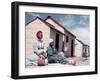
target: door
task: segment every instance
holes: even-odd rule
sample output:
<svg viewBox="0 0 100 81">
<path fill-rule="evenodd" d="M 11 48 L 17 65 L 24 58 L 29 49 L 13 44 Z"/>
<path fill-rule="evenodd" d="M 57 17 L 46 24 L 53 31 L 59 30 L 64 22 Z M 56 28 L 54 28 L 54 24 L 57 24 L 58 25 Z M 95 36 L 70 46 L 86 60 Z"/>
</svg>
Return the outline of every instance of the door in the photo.
<svg viewBox="0 0 100 81">
<path fill-rule="evenodd" d="M 58 52 L 59 50 L 59 35 L 60 34 L 56 33 L 56 38 L 55 43 L 55 47 L 57 50 Z"/>
<path fill-rule="evenodd" d="M 71 57 L 75 56 L 74 55 L 74 47 L 73 38 L 71 41 Z"/>
</svg>

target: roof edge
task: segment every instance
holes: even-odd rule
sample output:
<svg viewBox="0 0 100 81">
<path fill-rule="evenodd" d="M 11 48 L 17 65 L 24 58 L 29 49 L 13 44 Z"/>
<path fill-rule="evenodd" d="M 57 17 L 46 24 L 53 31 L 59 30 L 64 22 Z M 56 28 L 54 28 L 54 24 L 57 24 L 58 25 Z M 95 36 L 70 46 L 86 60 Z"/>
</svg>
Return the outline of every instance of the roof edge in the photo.
<svg viewBox="0 0 100 81">
<path fill-rule="evenodd" d="M 76 38 L 76 36 L 70 32 L 63 26 L 58 22 L 50 16 L 49 16 L 44 20 L 47 21 L 49 19 L 53 20 L 54 22 L 60 26 L 66 31 Z"/>
</svg>

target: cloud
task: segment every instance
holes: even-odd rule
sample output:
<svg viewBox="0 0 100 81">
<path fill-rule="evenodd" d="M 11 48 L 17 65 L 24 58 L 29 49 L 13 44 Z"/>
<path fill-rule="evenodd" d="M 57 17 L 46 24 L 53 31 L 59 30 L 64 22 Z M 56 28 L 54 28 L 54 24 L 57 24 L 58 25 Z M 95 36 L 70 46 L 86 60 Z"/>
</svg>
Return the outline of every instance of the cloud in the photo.
<svg viewBox="0 0 100 81">
<path fill-rule="evenodd" d="M 36 18 L 37 16 L 40 17 L 40 15 L 32 12 L 25 12 L 25 22 L 26 24 L 30 22 L 32 20 Z"/>
<path fill-rule="evenodd" d="M 65 15 L 59 19 L 59 22 L 64 26 L 70 29 L 73 28 L 71 29 L 78 27 L 76 26 L 85 27 L 89 27 L 89 16 L 87 15 L 74 15 L 68 14 L 70 15 Z"/>
<path fill-rule="evenodd" d="M 87 30 L 88 27 L 83 28 L 81 27 L 77 27 L 77 28 L 71 31 L 75 36 L 76 34 L 77 39 L 81 40 L 82 42 L 89 45 L 90 41 L 90 33 L 88 29 Z"/>
<path fill-rule="evenodd" d="M 28 12 L 28 14 L 26 11 L 27 15 L 30 15 L 32 17 L 38 17 L 36 16 L 40 17 L 40 15 L 32 12 Z"/>
</svg>

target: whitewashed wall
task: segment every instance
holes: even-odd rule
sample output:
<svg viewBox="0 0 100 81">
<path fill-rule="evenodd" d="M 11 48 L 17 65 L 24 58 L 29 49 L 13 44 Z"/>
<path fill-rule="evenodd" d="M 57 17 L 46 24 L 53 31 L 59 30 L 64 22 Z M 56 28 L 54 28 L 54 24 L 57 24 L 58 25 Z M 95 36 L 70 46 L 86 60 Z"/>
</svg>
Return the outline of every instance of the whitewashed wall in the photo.
<svg viewBox="0 0 100 81">
<path fill-rule="evenodd" d="M 63 33 L 64 33 L 64 29 L 53 21 L 52 19 L 48 18 L 46 21 L 54 26 L 55 28 L 56 29 Z"/>
<path fill-rule="evenodd" d="M 83 51 L 83 44 L 79 42 L 79 41 L 75 39 L 75 56 L 82 57 Z"/>
</svg>

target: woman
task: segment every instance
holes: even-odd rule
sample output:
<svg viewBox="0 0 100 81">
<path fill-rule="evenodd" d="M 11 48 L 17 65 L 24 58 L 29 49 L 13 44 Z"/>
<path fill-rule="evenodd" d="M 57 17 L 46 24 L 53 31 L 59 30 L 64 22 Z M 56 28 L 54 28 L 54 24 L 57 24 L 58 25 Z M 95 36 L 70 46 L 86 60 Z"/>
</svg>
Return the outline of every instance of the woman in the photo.
<svg viewBox="0 0 100 81">
<path fill-rule="evenodd" d="M 41 66 L 47 65 L 48 63 L 46 49 L 45 44 L 42 39 L 43 38 L 43 34 L 42 31 L 38 31 L 36 35 L 38 39 L 33 45 L 34 54 L 33 52 L 33 54 L 30 58 L 31 64 Z"/>
<path fill-rule="evenodd" d="M 68 64 L 66 63 L 73 65 L 77 64 L 76 63 L 74 59 L 70 60 L 66 60 L 68 59 L 65 57 L 63 52 L 56 52 L 58 51 L 54 48 L 54 44 L 53 39 L 50 39 L 50 43 L 48 48 L 47 49 L 48 62 L 51 63 L 55 63 Z"/>
</svg>

